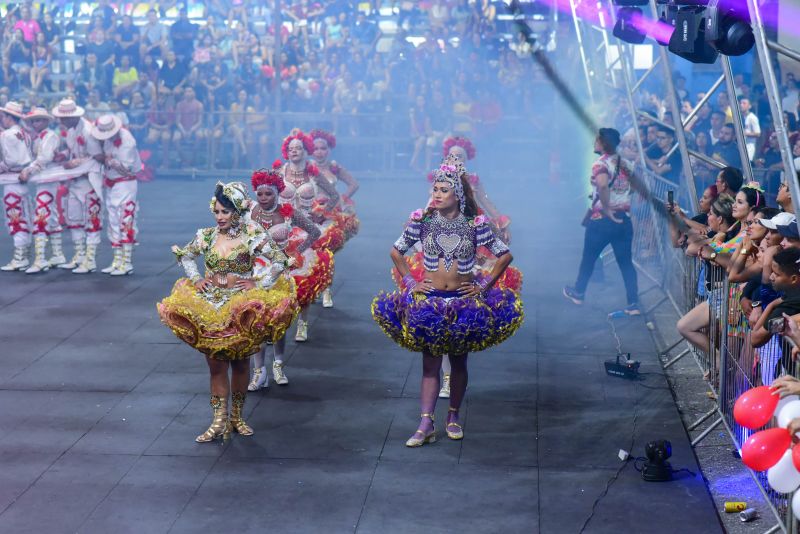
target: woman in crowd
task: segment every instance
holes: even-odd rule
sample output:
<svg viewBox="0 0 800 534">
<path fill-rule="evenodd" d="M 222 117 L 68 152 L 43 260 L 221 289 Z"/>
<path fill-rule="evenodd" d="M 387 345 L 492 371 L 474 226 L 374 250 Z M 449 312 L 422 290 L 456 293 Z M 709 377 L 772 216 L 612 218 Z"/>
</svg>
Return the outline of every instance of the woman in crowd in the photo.
<svg viewBox="0 0 800 534">
<path fill-rule="evenodd" d="M 333 254 L 325 249 L 315 250 L 310 247 L 322 235 L 319 229 L 305 214 L 284 200 L 292 195 L 280 174 L 282 163 L 279 159 L 273 165 L 273 169 L 259 169 L 252 174 L 251 182 L 257 198 L 257 203 L 251 211 L 252 220 L 268 232 L 278 246 L 293 262 L 291 274 L 296 284 L 298 305 L 304 310 L 330 285 L 333 269 Z M 251 392 L 268 386 L 268 374 L 265 364 L 267 347 L 254 357 L 254 373 L 248 388 Z M 289 384 L 283 368 L 283 356 L 285 348 L 285 335 L 275 342 L 272 369 L 274 381 L 279 385 Z"/>
<path fill-rule="evenodd" d="M 196 442 L 208 442 L 220 437 L 227 437 L 232 431 L 249 436 L 254 432 L 245 422 L 242 416 L 249 377 L 249 357 L 259 352 L 265 342 L 275 342 L 282 338 L 297 312 L 294 282 L 282 273 L 288 262 L 263 228 L 247 224 L 245 217 L 250 202 L 244 185 L 236 182 L 226 184 L 218 183 L 210 206 L 217 223 L 216 227 L 200 229 L 193 240 L 183 248 L 174 246 L 173 251 L 186 272 L 186 277 L 177 281 L 170 296 L 156 306 L 162 321 L 183 341 L 205 355 L 211 376 L 211 405 L 213 409 L 213 421 L 209 428 L 196 438 Z M 204 255 L 205 275 L 200 274 L 194 259 Z M 230 416 L 227 407 L 229 393 L 232 401 Z"/>
<path fill-rule="evenodd" d="M 478 215 L 478 209 L 464 168 L 460 161 L 451 156 L 435 171 L 431 208 L 415 211 L 401 236 L 396 242 L 391 252 L 391 258 L 410 289 L 379 294 L 372 303 L 373 317 L 386 334 L 402 347 L 423 354 L 423 368 L 421 391 L 421 419 L 418 428 L 405 444 L 409 447 L 418 447 L 435 441 L 434 411 L 440 386 L 441 356 L 448 354 L 452 368 L 450 400 L 446 428 L 447 436 L 454 440 L 463 439 L 463 430 L 459 420 L 459 410 L 467 388 L 467 353 L 480 351 L 502 342 L 512 335 L 523 320 L 522 302 L 512 290 L 493 287 L 512 260 L 508 247 L 494 235 L 485 217 Z M 426 276 L 422 282 L 416 284 L 402 256 L 417 243 L 422 243 Z M 477 248 L 486 246 L 498 259 L 488 277 L 473 275 Z"/>
<path fill-rule="evenodd" d="M 733 198 L 726 194 L 721 194 L 713 204 L 708 219 L 709 226 L 715 233 L 713 239 L 697 231 L 690 231 L 687 254 L 697 256 L 707 262 L 706 268 L 719 267 L 726 270 L 732 263 L 732 256 L 745 237 L 747 225 L 745 224 L 752 211 L 757 211 L 765 206 L 765 195 L 757 188 L 758 184 L 753 183 L 743 188 Z M 708 336 L 704 331 L 710 324 L 709 301 L 697 305 L 679 320 L 677 327 L 682 336 L 694 346 L 706 353 L 710 350 Z M 722 301 L 726 296 L 721 288 L 712 287 L 709 297 L 710 304 L 718 317 Z"/>
<path fill-rule="evenodd" d="M 338 216 L 338 220 L 346 241 L 358 233 L 359 222 L 355 214 L 355 205 L 351 198 L 360 186 L 350 172 L 334 160 L 329 159 L 331 150 L 336 147 L 336 138 L 333 134 L 320 129 L 314 129 L 309 133 L 314 145 L 312 156 L 321 176 L 326 179 L 334 188 L 340 182 L 344 183 L 348 189 L 341 196 L 341 212 Z M 330 286 L 323 291 L 322 307 L 333 307 L 333 302 Z"/>
<path fill-rule="evenodd" d="M 721 194 L 713 203 L 708 215 L 708 235 L 689 230 L 688 234 L 690 243 L 686 251 L 687 255 L 698 256 L 700 249 L 711 238 L 719 250 L 733 250 L 734 243 L 740 231 L 732 214 L 734 198 L 729 195 Z M 702 301 L 683 316 L 677 323 L 677 328 L 680 334 L 690 343 L 703 352 L 708 353 L 710 349 L 708 337 L 705 331 L 708 327 L 710 322 L 709 300 L 717 307 L 721 301 L 721 290 L 717 287 L 707 287 L 709 299 Z M 710 272 L 710 260 L 703 263 L 705 271 Z"/>
</svg>

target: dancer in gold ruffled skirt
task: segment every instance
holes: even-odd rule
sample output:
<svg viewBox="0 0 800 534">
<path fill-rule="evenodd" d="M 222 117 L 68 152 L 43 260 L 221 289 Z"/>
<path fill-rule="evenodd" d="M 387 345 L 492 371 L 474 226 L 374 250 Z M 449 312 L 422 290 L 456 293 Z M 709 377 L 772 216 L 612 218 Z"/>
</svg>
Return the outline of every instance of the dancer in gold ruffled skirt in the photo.
<svg viewBox="0 0 800 534">
<path fill-rule="evenodd" d="M 245 224 L 244 216 L 250 204 L 245 187 L 240 183 L 218 184 L 210 205 L 218 225 L 212 228 L 201 229 L 186 247 L 172 247 L 187 276 L 177 281 L 171 294 L 157 305 L 161 320 L 183 341 L 205 355 L 211 375 L 211 403 L 214 413 L 212 424 L 196 441 L 207 442 L 219 437 L 225 437 L 234 431 L 242 435 L 253 435 L 253 430 L 243 421 L 242 414 L 249 378 L 249 357 L 260 351 L 265 342 L 274 342 L 282 338 L 297 313 L 298 308 L 294 280 L 283 272 L 290 263 L 263 228 Z M 201 275 L 194 260 L 200 255 L 204 255 L 205 277 Z M 227 407 L 229 394 L 231 398 L 230 416 Z"/>
</svg>

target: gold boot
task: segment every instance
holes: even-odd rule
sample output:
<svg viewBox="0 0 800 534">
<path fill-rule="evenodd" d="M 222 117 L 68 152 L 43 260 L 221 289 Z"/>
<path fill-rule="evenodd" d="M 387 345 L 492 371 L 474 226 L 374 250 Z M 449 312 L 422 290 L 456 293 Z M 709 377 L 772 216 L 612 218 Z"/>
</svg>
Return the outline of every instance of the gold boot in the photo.
<svg viewBox="0 0 800 534">
<path fill-rule="evenodd" d="M 214 415 L 213 420 L 209 428 L 202 434 L 196 437 L 196 442 L 201 443 L 209 442 L 219 437 L 226 439 L 229 437 L 231 430 L 230 422 L 228 418 L 227 403 L 227 399 L 216 395 L 211 395 L 210 402 Z"/>
<path fill-rule="evenodd" d="M 232 402 L 230 418 L 230 424 L 236 432 L 243 436 L 250 436 L 255 432 L 245 422 L 242 417 L 243 406 L 245 402 L 246 394 L 245 392 L 234 392 L 232 395 Z"/>
</svg>

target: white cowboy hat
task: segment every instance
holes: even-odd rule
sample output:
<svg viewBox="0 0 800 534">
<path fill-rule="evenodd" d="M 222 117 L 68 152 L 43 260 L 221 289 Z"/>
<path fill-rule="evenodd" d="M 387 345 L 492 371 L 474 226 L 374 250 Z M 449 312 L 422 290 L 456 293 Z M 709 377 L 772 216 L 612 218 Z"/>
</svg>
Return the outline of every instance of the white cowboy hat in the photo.
<svg viewBox="0 0 800 534">
<path fill-rule="evenodd" d="M 45 109 L 40 107 L 33 107 L 24 117 L 25 120 L 40 119 L 46 119 L 50 120 L 54 117 Z"/>
<path fill-rule="evenodd" d="M 92 133 L 93 137 L 101 141 L 109 139 L 118 133 L 122 125 L 122 121 L 116 115 L 106 114 L 99 117 L 93 124 Z"/>
<path fill-rule="evenodd" d="M 0 107 L 0 111 L 19 118 L 24 118 L 23 106 L 19 103 L 14 101 L 9 101 L 4 107 Z"/>
<path fill-rule="evenodd" d="M 80 117 L 84 115 L 84 109 L 81 107 L 76 105 L 75 101 L 71 99 L 62 99 L 56 107 L 52 109 L 52 115 L 59 118 Z"/>
</svg>

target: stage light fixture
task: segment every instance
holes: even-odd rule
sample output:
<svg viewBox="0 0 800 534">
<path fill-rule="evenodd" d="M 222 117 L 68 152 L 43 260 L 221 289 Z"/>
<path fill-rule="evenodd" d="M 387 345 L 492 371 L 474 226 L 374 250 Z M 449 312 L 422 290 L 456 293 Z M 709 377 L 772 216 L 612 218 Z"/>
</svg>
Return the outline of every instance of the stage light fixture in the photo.
<svg viewBox="0 0 800 534">
<path fill-rule="evenodd" d="M 725 5 L 719 0 L 710 0 L 707 7 L 705 17 L 705 38 L 707 42 L 722 54 L 730 56 L 740 56 L 751 50 L 755 42 L 752 28 L 747 19 L 746 15 L 738 13 L 734 7 Z"/>
<path fill-rule="evenodd" d="M 645 447 L 645 452 L 647 460 L 642 471 L 642 478 L 646 481 L 652 481 L 659 482 L 672 480 L 672 468 L 670 464 L 667 460 L 671 457 L 671 443 L 666 440 L 658 440 L 648 442 Z"/>
<path fill-rule="evenodd" d="M 636 26 L 635 21 L 641 20 L 643 13 L 641 9 L 637 7 L 620 7 L 617 13 L 617 20 L 613 29 L 613 35 L 623 41 L 634 44 L 642 44 L 646 38 L 646 34 Z"/>
<path fill-rule="evenodd" d="M 670 38 L 676 26 L 678 9 L 678 6 L 668 0 L 657 0 L 657 5 L 656 9 L 658 20 L 662 25 L 663 31 L 653 32 L 651 36 L 662 46 L 668 46 Z M 672 31 L 667 31 L 666 25 L 671 27 Z"/>
<path fill-rule="evenodd" d="M 715 62 L 719 54 L 716 49 L 706 42 L 705 35 L 705 7 L 697 6 L 683 6 L 678 9 L 676 20 L 675 29 L 670 38 L 668 47 L 669 51 L 694 63 L 704 63 L 711 64 Z"/>
</svg>

